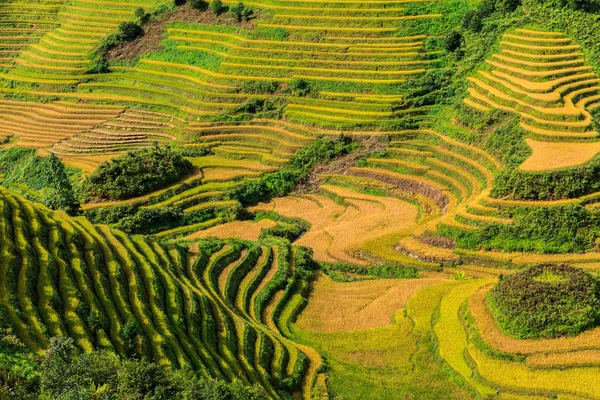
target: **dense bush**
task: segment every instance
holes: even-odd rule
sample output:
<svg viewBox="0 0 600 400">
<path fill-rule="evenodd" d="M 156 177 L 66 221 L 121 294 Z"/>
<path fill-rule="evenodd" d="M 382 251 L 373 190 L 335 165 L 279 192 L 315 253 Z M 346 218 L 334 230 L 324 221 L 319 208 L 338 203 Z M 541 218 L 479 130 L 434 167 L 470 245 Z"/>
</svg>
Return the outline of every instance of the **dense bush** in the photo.
<svg viewBox="0 0 600 400">
<path fill-rule="evenodd" d="M 404 95 L 402 101 L 394 105 L 393 111 L 409 107 L 419 107 L 436 104 L 443 104 L 454 94 L 454 90 L 451 85 L 453 73 L 448 70 L 430 70 L 423 74 L 417 75 L 409 79 L 399 87 Z"/>
<path fill-rule="evenodd" d="M 208 3 L 203 0 L 190 0 L 190 3 L 191 7 L 197 10 L 204 10 L 208 8 Z"/>
<path fill-rule="evenodd" d="M 31 362 L 33 369 L 29 370 L 27 376 L 2 382 L 0 389 L 0 398 L 39 399 L 49 400 L 86 399 L 132 399 L 215 400 L 258 400 L 268 398 L 259 387 L 245 386 L 239 381 L 229 383 L 222 381 L 203 378 L 189 370 L 169 370 L 145 360 L 129 360 L 123 361 L 112 352 L 104 350 L 81 354 L 76 351 L 73 339 L 56 337 L 51 339 L 49 348 L 42 362 Z"/>
<path fill-rule="evenodd" d="M 131 41 L 135 39 L 140 36 L 143 31 L 140 25 L 139 25 L 134 22 L 123 22 L 118 26 L 117 36 L 118 40 L 123 41 Z"/>
<path fill-rule="evenodd" d="M 155 145 L 155 147 L 131 152 L 102 164 L 86 179 L 83 186 L 84 194 L 87 199 L 92 199 L 96 198 L 112 200 L 122 200 L 146 194 L 179 180 L 192 171 L 192 164 L 184 159 L 182 155 L 168 147 L 161 148 Z"/>
<path fill-rule="evenodd" d="M 591 113 L 592 116 L 591 125 L 594 130 L 595 131 L 600 134 L 600 107 L 597 107 L 593 109 L 592 108 Z"/>
<path fill-rule="evenodd" d="M 229 12 L 240 22 L 245 21 L 249 21 L 253 13 L 252 9 L 246 6 L 241 2 L 240 2 L 234 6 L 229 8 Z"/>
<path fill-rule="evenodd" d="M 507 198 L 519 200 L 554 200 L 580 197 L 600 190 L 600 159 L 596 157 L 586 165 L 567 169 L 542 172 L 525 172 L 515 168 L 508 168 L 502 171 L 495 179 L 491 195 L 497 198 Z"/>
<path fill-rule="evenodd" d="M 594 246 L 595 240 L 600 232 L 600 221 L 596 215 L 581 205 L 569 205 L 553 207 L 518 207 L 513 212 L 513 224 L 488 224 L 475 231 L 468 231 L 448 226 L 440 226 L 440 233 L 454 239 L 458 247 L 475 250 L 484 249 L 488 250 L 519 251 L 532 251 L 544 253 L 558 253 L 581 252 Z"/>
<path fill-rule="evenodd" d="M 209 6 L 210 11 L 217 16 L 226 11 L 227 11 L 227 6 L 224 5 L 221 0 L 212 0 Z"/>
<path fill-rule="evenodd" d="M 588 12 L 598 12 L 600 9 L 600 0 L 543 0 L 541 2 L 557 8 L 566 8 L 572 10 L 578 10 Z"/>
<path fill-rule="evenodd" d="M 242 88 L 243 93 L 257 94 L 272 94 L 279 90 L 279 83 L 271 81 L 249 81 L 243 83 Z"/>
<path fill-rule="evenodd" d="M 195 158 L 196 157 L 202 157 L 211 155 L 215 155 L 214 154 L 213 150 L 209 147 L 203 146 L 199 146 L 201 147 L 184 147 L 180 149 L 177 150 L 178 153 L 185 157 Z"/>
<path fill-rule="evenodd" d="M 293 78 L 289 84 L 289 88 L 294 96 L 298 96 L 301 97 L 306 96 L 311 93 L 312 89 L 310 82 L 304 79 L 298 78 Z"/>
<path fill-rule="evenodd" d="M 348 282 L 367 279 L 410 279 L 419 278 L 419 273 L 416 267 L 405 266 L 394 264 L 390 264 L 378 265 L 370 267 L 359 266 L 351 264 L 343 263 L 330 264 L 322 263 L 321 266 L 333 280 Z"/>
<path fill-rule="evenodd" d="M 566 265 L 545 264 L 532 267 L 512 275 L 500 276 L 499 282 L 491 291 L 488 297 L 488 304 L 497 322 L 503 331 L 512 336 L 522 339 L 553 338 L 561 336 L 573 336 L 597 325 L 600 320 L 600 281 L 583 270 Z"/>
<path fill-rule="evenodd" d="M 444 44 L 444 49 L 448 52 L 452 53 L 456 52 L 461 49 L 464 44 L 464 40 L 463 35 L 456 31 L 452 31 L 445 37 Z"/>
<path fill-rule="evenodd" d="M 313 168 L 317 165 L 333 158 L 341 154 L 346 154 L 352 151 L 355 147 L 351 139 L 345 136 L 341 136 L 336 139 L 321 138 L 315 141 L 308 146 L 300 150 L 293 156 L 288 164 L 279 169 L 279 171 L 265 174 L 257 181 L 249 182 L 229 192 L 226 197 L 239 201 L 243 205 L 251 205 L 268 201 L 274 197 L 281 197 L 286 195 L 293 190 L 296 185 L 308 177 Z"/>
<path fill-rule="evenodd" d="M 80 206 L 73 189 L 72 180 L 78 177 L 72 169 L 67 169 L 61 161 L 53 154 L 47 157 L 40 157 L 35 149 L 12 148 L 0 152 L 0 173 L 4 174 L 3 182 L 4 186 L 23 185 L 32 190 L 19 191 L 29 199 L 44 203 L 48 208 L 65 211 L 71 214 L 77 213 Z"/>
</svg>

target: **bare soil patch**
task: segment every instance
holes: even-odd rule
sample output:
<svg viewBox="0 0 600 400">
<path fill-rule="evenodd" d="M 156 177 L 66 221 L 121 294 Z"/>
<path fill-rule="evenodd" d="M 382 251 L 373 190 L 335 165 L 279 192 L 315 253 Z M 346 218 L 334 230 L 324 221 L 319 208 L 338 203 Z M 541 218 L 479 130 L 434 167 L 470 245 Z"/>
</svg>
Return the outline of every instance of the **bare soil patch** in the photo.
<svg viewBox="0 0 600 400">
<path fill-rule="evenodd" d="M 388 140 L 383 140 L 381 136 L 371 136 L 366 138 L 358 137 L 352 138 L 361 143 L 360 148 L 350 154 L 336 158 L 327 164 L 317 166 L 306 181 L 300 184 L 293 193 L 297 195 L 308 193 L 318 193 L 321 182 L 319 175 L 324 174 L 332 174 L 347 175 L 352 167 L 356 166 L 356 162 L 361 159 L 365 158 L 374 153 L 385 150 L 389 144 Z"/>
<path fill-rule="evenodd" d="M 227 12 L 217 16 L 208 10 L 199 10 L 192 8 L 188 3 L 177 8 L 175 11 L 159 16 L 159 20 L 143 25 L 144 33 L 136 40 L 118 45 L 109 52 L 108 61 L 129 61 L 138 59 L 141 55 L 150 52 L 163 50 L 163 47 L 161 43 L 166 32 L 166 27 L 169 23 L 177 21 L 185 23 L 215 24 L 222 25 L 238 25 L 243 28 L 249 29 L 253 28 L 252 22 L 243 22 L 240 24 L 232 15 Z"/>
</svg>

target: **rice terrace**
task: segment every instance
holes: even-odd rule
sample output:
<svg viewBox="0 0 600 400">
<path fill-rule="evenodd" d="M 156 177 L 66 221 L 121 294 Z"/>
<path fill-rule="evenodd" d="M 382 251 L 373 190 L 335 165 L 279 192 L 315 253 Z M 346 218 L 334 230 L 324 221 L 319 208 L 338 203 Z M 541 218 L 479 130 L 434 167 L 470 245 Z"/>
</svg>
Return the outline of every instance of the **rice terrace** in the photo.
<svg viewBox="0 0 600 400">
<path fill-rule="evenodd" d="M 0 399 L 116 400 L 151 399 L 211 400 L 600 399 L 600 0 L 130 0 L 0 0 Z"/>
</svg>

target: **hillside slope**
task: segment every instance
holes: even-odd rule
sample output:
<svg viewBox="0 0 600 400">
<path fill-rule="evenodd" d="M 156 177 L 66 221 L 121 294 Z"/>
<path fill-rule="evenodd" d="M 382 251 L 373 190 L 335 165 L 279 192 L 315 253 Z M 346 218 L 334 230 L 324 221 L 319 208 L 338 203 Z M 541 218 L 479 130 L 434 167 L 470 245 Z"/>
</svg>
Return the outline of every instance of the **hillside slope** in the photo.
<svg viewBox="0 0 600 400">
<path fill-rule="evenodd" d="M 82 218 L 72 219 L 59 213 L 50 211 L 0 189 L 1 266 L 0 307 L 4 328 L 13 328 L 17 336 L 32 350 L 39 353 L 47 347 L 51 336 L 70 336 L 81 349 L 87 351 L 97 348 L 110 349 L 123 356 L 145 357 L 164 366 L 178 367 L 189 366 L 205 375 L 230 380 L 237 378 L 248 384 L 260 384 L 275 399 L 282 392 L 302 392 L 308 397 L 322 361 L 317 353 L 286 338 L 287 326 L 304 304 L 308 280 L 312 274 L 305 258 L 296 256 L 297 249 L 282 241 L 273 241 L 260 244 L 235 241 L 202 241 L 192 244 L 189 249 L 176 245 L 165 246 L 140 236 L 128 237 L 105 226 L 94 226 Z"/>
</svg>

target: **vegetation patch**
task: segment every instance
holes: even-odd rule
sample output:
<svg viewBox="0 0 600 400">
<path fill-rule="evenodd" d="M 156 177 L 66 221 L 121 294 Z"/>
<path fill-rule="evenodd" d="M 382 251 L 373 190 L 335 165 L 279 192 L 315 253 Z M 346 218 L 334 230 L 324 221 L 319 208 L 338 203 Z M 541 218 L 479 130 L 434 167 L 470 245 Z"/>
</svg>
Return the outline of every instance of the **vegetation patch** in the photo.
<svg viewBox="0 0 600 400">
<path fill-rule="evenodd" d="M 150 149 L 144 149 L 128 153 L 100 165 L 97 170 L 86 179 L 83 185 L 86 199 L 122 200 L 146 194 L 162 187 L 178 181 L 192 171 L 192 164 L 179 153 L 168 147 L 161 148 L 157 146 Z"/>
<path fill-rule="evenodd" d="M 499 326 L 509 335 L 523 339 L 553 338 L 563 336 L 574 336 L 597 325 L 600 321 L 600 281 L 583 270 L 566 265 L 542 264 L 512 275 L 501 276 L 499 282 L 489 293 L 488 304 Z"/>
</svg>

